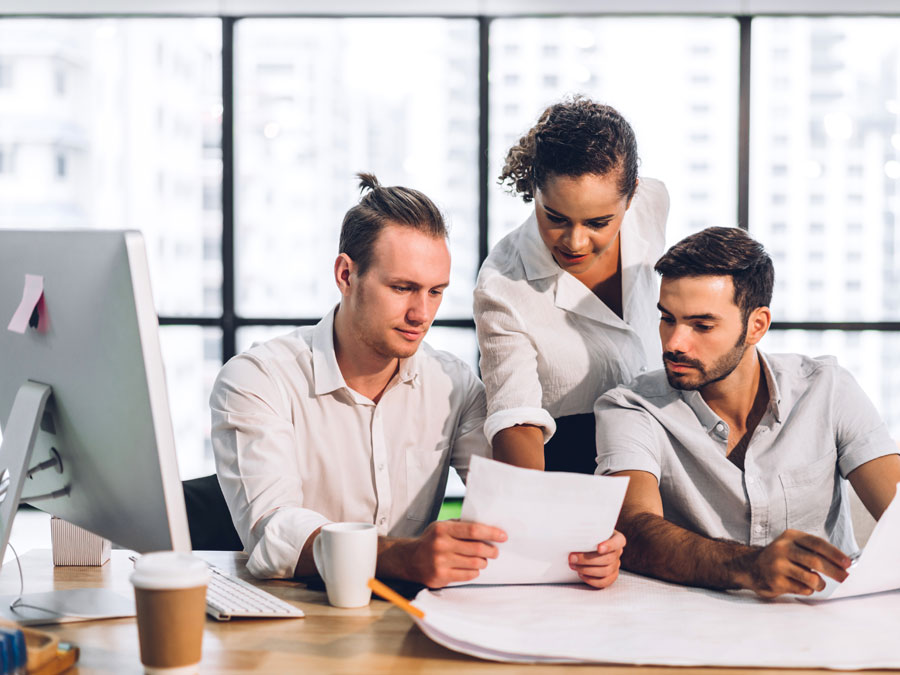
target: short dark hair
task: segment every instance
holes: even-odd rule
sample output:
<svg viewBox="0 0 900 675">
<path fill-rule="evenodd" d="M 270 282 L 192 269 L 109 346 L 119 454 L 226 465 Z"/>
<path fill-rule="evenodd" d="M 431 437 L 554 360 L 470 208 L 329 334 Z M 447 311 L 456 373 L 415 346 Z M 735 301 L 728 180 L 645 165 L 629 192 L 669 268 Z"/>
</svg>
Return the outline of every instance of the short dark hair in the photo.
<svg viewBox="0 0 900 675">
<path fill-rule="evenodd" d="M 618 170 L 620 196 L 631 198 L 635 191 L 639 162 L 636 139 L 632 128 L 616 109 L 579 95 L 550 106 L 544 111 L 535 125 L 508 152 L 499 182 L 508 184 L 510 192 L 518 193 L 526 203 L 533 199 L 535 191 L 544 187 L 548 178 L 555 176 L 579 177 L 588 174 L 604 176 Z"/>
<path fill-rule="evenodd" d="M 734 288 L 734 302 L 740 308 L 745 324 L 754 308 L 770 306 L 774 284 L 774 267 L 771 259 L 761 244 L 749 236 L 744 230 L 734 227 L 711 227 L 687 237 L 671 247 L 656 263 L 655 269 L 663 278 L 676 279 L 687 277 L 712 276 L 731 276 Z"/>
<path fill-rule="evenodd" d="M 432 200 L 418 190 L 399 186 L 382 187 L 373 173 L 358 173 L 360 190 L 363 194 L 358 204 L 347 211 L 343 220 L 339 243 L 339 252 L 348 255 L 355 263 L 359 275 L 364 275 L 371 264 L 374 246 L 381 231 L 387 226 L 393 224 L 414 229 L 434 237 L 446 238 L 448 234 L 443 216 Z"/>
</svg>

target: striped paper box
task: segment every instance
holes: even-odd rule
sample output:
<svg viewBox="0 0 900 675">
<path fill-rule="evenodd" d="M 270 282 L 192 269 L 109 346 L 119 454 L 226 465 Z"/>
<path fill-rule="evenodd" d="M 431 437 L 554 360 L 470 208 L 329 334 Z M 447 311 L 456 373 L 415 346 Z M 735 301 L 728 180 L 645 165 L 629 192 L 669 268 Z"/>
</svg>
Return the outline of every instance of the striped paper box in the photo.
<svg viewBox="0 0 900 675">
<path fill-rule="evenodd" d="M 54 566 L 100 566 L 104 564 L 110 559 L 111 545 L 109 541 L 55 516 L 51 518 L 51 534 Z"/>
</svg>

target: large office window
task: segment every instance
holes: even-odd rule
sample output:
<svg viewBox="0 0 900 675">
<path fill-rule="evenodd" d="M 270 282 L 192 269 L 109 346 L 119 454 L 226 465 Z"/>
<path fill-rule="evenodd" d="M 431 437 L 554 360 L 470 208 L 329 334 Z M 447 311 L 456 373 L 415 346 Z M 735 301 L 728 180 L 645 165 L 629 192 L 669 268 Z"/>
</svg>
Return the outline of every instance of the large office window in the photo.
<svg viewBox="0 0 900 675">
<path fill-rule="evenodd" d="M 898 237 L 900 166 L 900 56 L 897 47 L 898 19 L 761 18 L 753 21 L 750 233 L 763 241 L 776 263 L 776 286 L 772 308 L 775 321 L 848 323 L 897 321 L 900 317 L 900 243 Z M 851 370 L 884 415 L 894 434 L 900 438 L 900 332 L 834 331 L 776 331 L 766 339 L 769 349 L 834 354 Z"/>
<path fill-rule="evenodd" d="M 294 20 L 242 20 L 237 26 L 235 41 L 236 238 L 237 312 L 244 317 L 319 317 L 339 299 L 332 271 L 343 214 L 359 199 L 357 171 L 374 171 L 382 184 L 414 187 L 435 199 L 451 225 L 452 278 L 440 311 L 440 317 L 470 317 L 471 297 L 478 265 L 478 177 L 476 173 L 478 140 L 477 23 L 471 20 L 411 19 L 298 19 Z"/>
<path fill-rule="evenodd" d="M 338 299 L 331 273 L 342 215 L 359 198 L 354 172 L 372 170 L 384 184 L 408 184 L 434 198 L 451 226 L 452 282 L 428 341 L 478 366 L 470 297 L 484 251 L 521 223 L 533 207 L 510 196 L 495 182 L 506 153 L 546 106 L 580 92 L 619 108 L 636 130 L 644 175 L 664 180 L 671 196 L 668 243 L 710 225 L 740 225 L 764 242 L 775 260 L 777 282 L 772 311 L 778 324 L 761 345 L 767 350 L 834 354 L 852 371 L 900 439 L 900 54 L 896 47 L 900 18 L 612 16 L 579 16 L 332 18 L 0 18 L 0 227 L 140 228 L 147 240 L 182 473 L 185 478 L 212 471 L 207 397 L 222 360 L 258 341 L 317 321 Z"/>
<path fill-rule="evenodd" d="M 221 313 L 221 201 L 203 199 L 206 192 L 222 190 L 221 134 L 221 21 L 214 19 L 0 19 L 0 125 L 0 228 L 109 228 L 141 230 L 146 240 L 157 312 L 172 317 L 212 317 Z M 210 471 L 212 459 L 207 446 L 209 375 L 221 365 L 220 328 L 163 327 L 162 338 L 181 471 L 187 477 Z"/>
<path fill-rule="evenodd" d="M 452 261 L 451 279 L 438 318 L 470 319 L 471 299 L 478 263 L 478 25 L 472 19 L 346 19 L 241 20 L 235 29 L 235 311 L 242 319 L 297 318 L 312 322 L 328 312 L 339 298 L 332 272 L 343 214 L 359 199 L 357 172 L 374 172 L 382 184 L 411 186 L 433 198 L 448 220 Z M 434 327 L 427 338 L 431 345 L 455 352 L 477 368 L 475 337 L 473 328 Z M 238 349 L 290 329 L 285 327 L 246 326 L 237 332 Z"/>
<path fill-rule="evenodd" d="M 544 108 L 568 95 L 583 94 L 617 108 L 633 126 L 640 150 L 640 175 L 664 180 L 670 194 L 671 205 L 666 238 L 671 244 L 689 233 L 713 225 L 737 225 L 738 22 L 730 18 L 571 18 L 498 19 L 492 22 L 490 44 L 490 153 L 491 179 L 489 239 L 492 245 L 523 221 L 534 207 L 511 197 L 495 184 L 508 150 L 533 125 Z"/>
<path fill-rule="evenodd" d="M 170 404 L 180 472 L 184 479 L 206 475 L 214 471 L 214 467 L 210 442 L 209 394 L 216 375 L 221 365 L 222 329 L 189 325 L 183 326 L 163 325 L 160 329 L 160 340 L 163 359 L 166 369 Z"/>
</svg>

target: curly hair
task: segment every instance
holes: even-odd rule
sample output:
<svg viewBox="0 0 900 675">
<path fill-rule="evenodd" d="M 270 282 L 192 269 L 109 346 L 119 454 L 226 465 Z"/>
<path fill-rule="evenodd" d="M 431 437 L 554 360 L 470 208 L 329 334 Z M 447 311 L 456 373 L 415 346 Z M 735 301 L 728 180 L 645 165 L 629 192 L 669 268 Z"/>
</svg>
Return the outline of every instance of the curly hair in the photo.
<svg viewBox="0 0 900 675">
<path fill-rule="evenodd" d="M 362 195 L 359 203 L 348 210 L 344 217 L 340 234 L 339 253 L 345 253 L 356 263 L 359 275 L 364 275 L 372 263 L 375 242 L 383 229 L 390 224 L 411 228 L 433 237 L 446 238 L 448 233 L 444 219 L 439 209 L 427 196 L 417 190 L 400 186 L 386 187 L 381 185 L 375 175 L 370 173 L 356 173 Z"/>
<path fill-rule="evenodd" d="M 548 178 L 552 176 L 578 177 L 587 174 L 604 176 L 618 170 L 620 195 L 631 199 L 635 190 L 639 161 L 635 136 L 630 124 L 613 108 L 580 95 L 549 106 L 542 114 L 535 125 L 509 150 L 498 182 L 507 184 L 509 192 L 520 195 L 526 203 L 532 201 L 536 190 L 543 188 Z"/>
</svg>

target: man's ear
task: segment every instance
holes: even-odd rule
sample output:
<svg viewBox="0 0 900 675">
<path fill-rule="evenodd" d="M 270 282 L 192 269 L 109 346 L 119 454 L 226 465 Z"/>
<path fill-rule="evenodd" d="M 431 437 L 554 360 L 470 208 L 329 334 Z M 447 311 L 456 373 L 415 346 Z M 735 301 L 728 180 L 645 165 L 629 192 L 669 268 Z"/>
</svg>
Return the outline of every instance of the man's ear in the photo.
<svg viewBox="0 0 900 675">
<path fill-rule="evenodd" d="M 748 318 L 746 342 L 751 345 L 755 345 L 766 335 L 771 323 L 771 313 L 769 307 L 759 307 L 752 311 Z"/>
<path fill-rule="evenodd" d="M 342 296 L 347 296 L 350 292 L 351 284 L 355 278 L 356 266 L 353 260 L 345 253 L 340 253 L 335 261 L 334 268 L 334 273 L 336 284 Z"/>
</svg>

